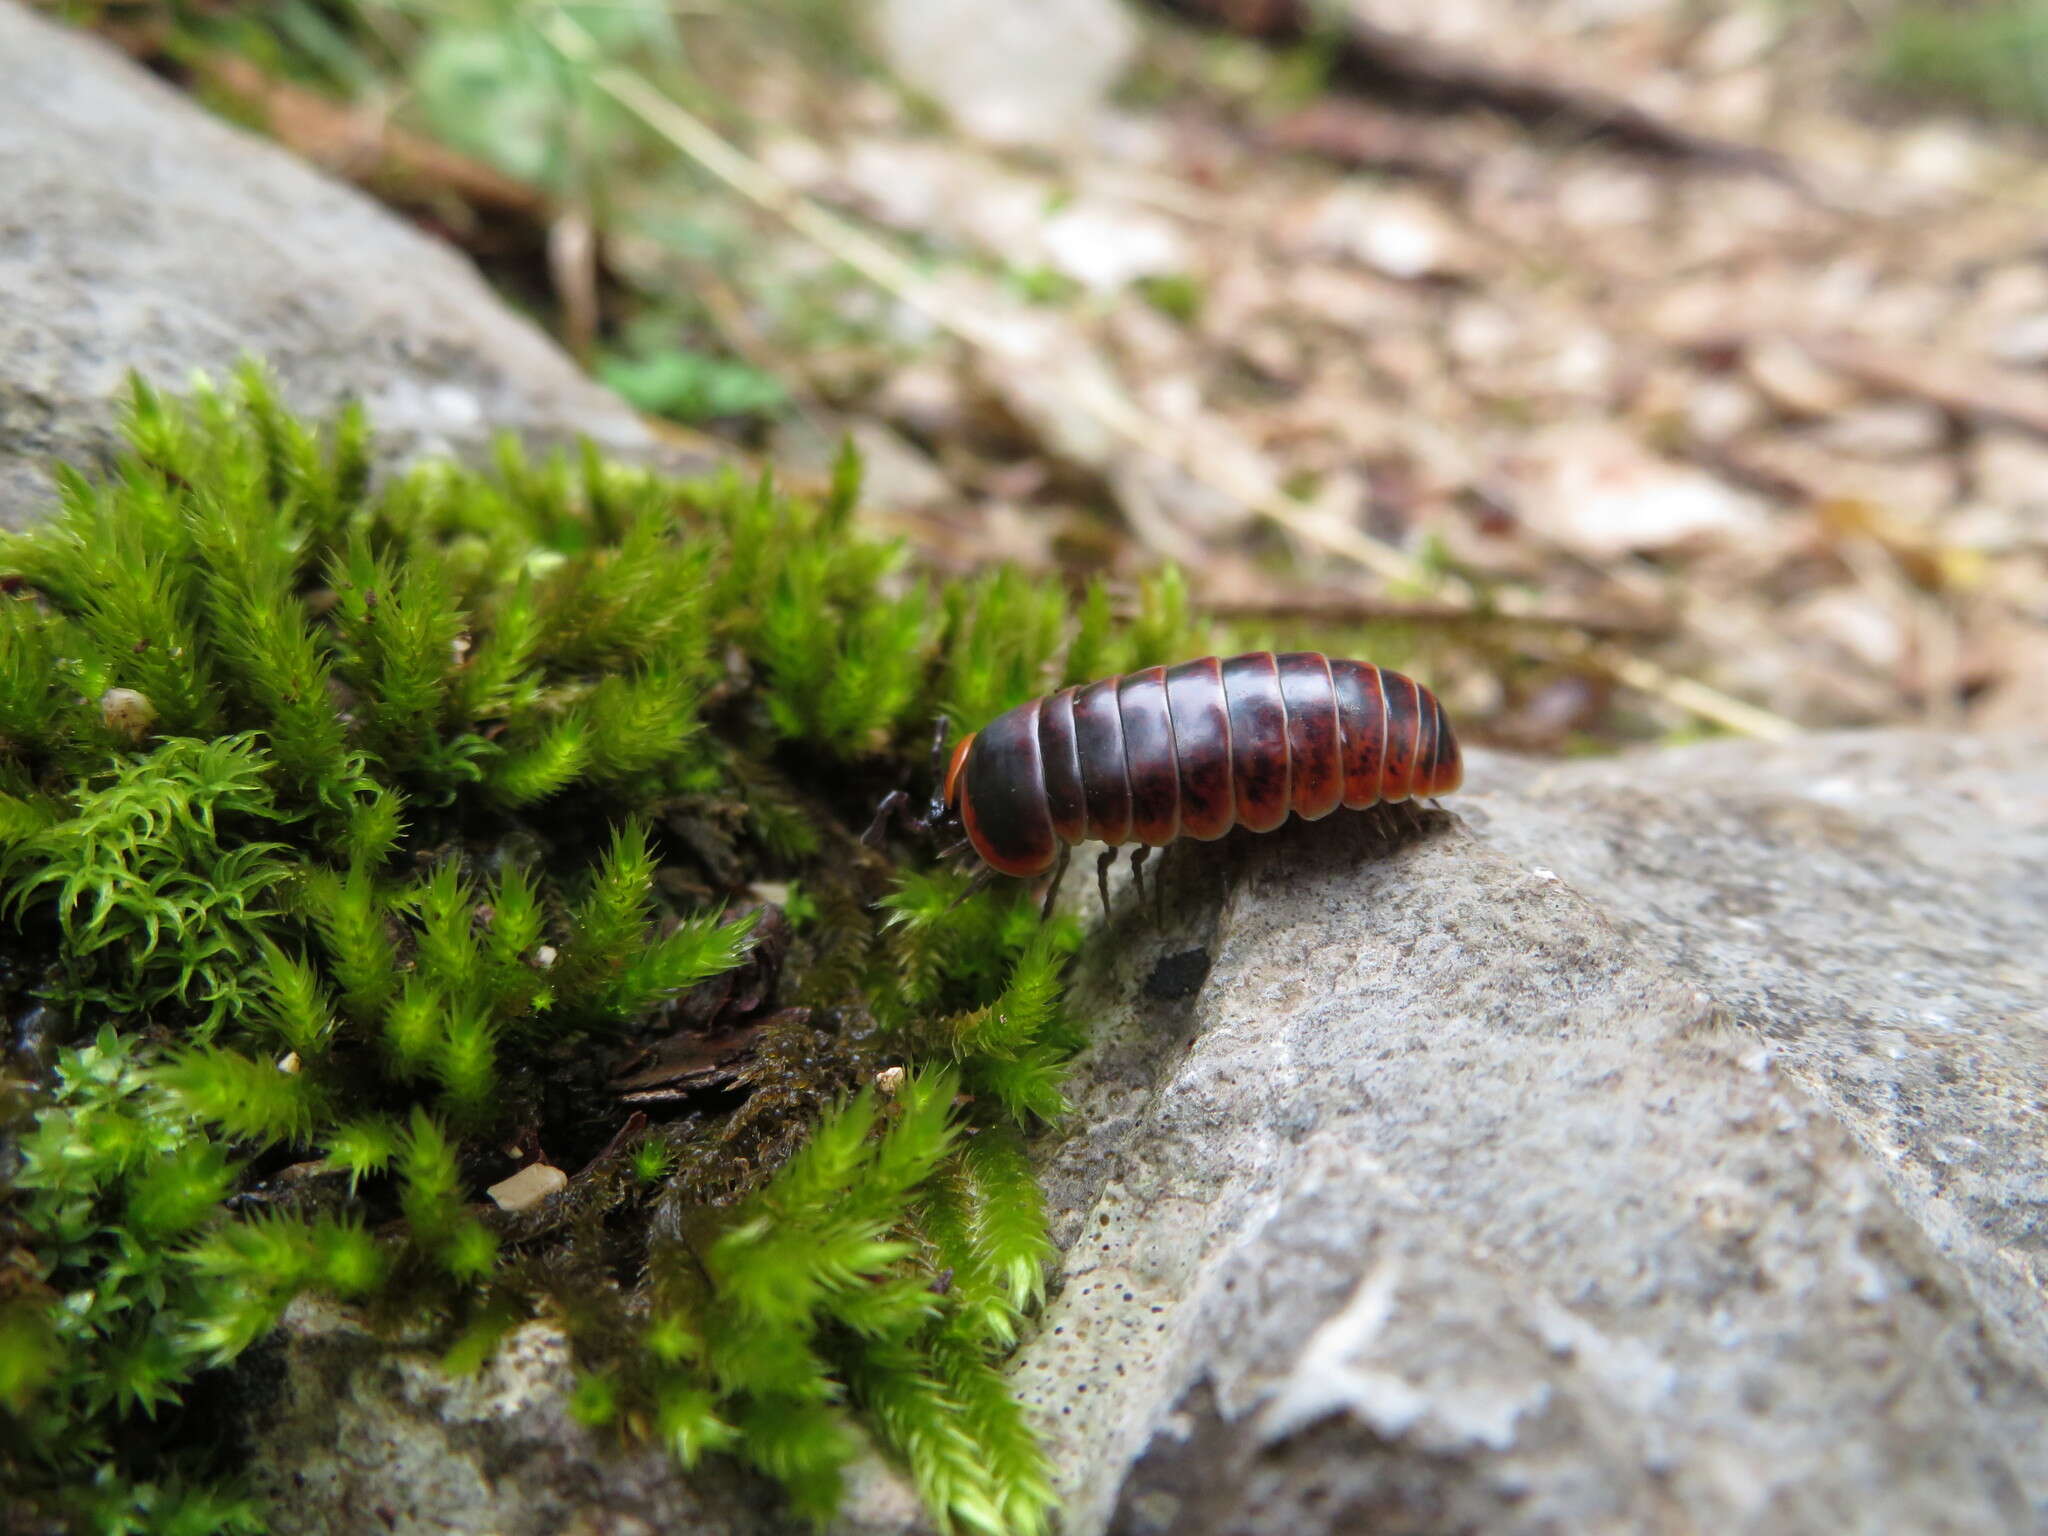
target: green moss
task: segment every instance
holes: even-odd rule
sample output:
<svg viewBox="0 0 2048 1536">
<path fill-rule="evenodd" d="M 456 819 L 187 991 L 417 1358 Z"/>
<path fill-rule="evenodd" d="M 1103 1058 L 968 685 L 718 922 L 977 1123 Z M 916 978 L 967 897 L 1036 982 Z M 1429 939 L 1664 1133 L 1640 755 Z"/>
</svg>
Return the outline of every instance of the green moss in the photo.
<svg viewBox="0 0 2048 1536">
<path fill-rule="evenodd" d="M 1157 311 L 1184 325 L 1192 324 L 1199 316 L 1203 301 L 1203 289 L 1198 279 L 1186 273 L 1172 273 L 1140 278 L 1134 286 L 1139 295 Z"/>
<path fill-rule="evenodd" d="M 97 480 L 66 471 L 52 521 L 0 546 L 0 877 L 19 936 L 4 971 L 16 1010 L 40 998 L 58 1047 L 0 1077 L 0 1112 L 22 1135 L 16 1197 L 0 1211 L 0 1475 L 50 1516 L 108 1530 L 258 1529 L 262 1513 L 233 1495 L 233 1455 L 186 1415 L 296 1294 L 331 1293 L 385 1323 L 439 1333 L 449 1369 L 476 1369 L 521 1321 L 547 1316 L 572 1339 L 581 1422 L 665 1441 L 683 1463 L 732 1455 L 779 1479 L 797 1511 L 828 1515 L 859 1418 L 904 1461 L 942 1525 L 991 1532 L 1044 1530 L 1052 1503 L 1045 1464 L 997 1369 L 1041 1301 L 1051 1248 L 1024 1137 L 1062 1111 L 1061 1076 L 1083 1033 L 1065 1009 L 1062 971 L 1080 936 L 1013 887 L 964 900 L 956 871 L 897 872 L 851 839 L 879 793 L 907 778 L 940 711 L 967 727 L 1066 678 L 1121 670 L 1198 648 L 1179 583 L 1151 583 L 1124 624 L 1101 587 L 1081 601 L 1008 572 L 931 586 L 854 528 L 855 461 L 814 501 L 730 474 L 683 483 L 586 456 L 533 463 L 508 446 L 489 475 L 433 464 L 372 491 L 361 416 L 310 429 L 249 368 L 230 390 L 175 403 L 135 386 L 125 459 Z M 577 1173 L 560 1196 L 515 1215 L 482 1200 L 516 1142 Z M 725 1040 L 710 1089 L 681 1072 L 642 1109 L 623 1097 L 630 1074 L 713 1035 Z M 749 903 L 758 881 L 790 883 L 786 916 Z"/>
<path fill-rule="evenodd" d="M 1907 5 L 1881 24 L 1876 45 L 1879 80 L 1904 95 L 1955 103 L 1984 115 L 2037 126 L 2048 125 L 2048 4 L 2040 0 L 2006 0 L 1981 6 Z"/>
</svg>

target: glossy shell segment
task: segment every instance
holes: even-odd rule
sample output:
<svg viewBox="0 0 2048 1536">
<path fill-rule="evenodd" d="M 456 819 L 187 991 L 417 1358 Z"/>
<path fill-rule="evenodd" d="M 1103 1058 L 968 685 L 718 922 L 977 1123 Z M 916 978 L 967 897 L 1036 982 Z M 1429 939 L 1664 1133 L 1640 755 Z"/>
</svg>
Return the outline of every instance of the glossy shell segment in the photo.
<svg viewBox="0 0 2048 1536">
<path fill-rule="evenodd" d="M 1462 783 L 1462 755 L 1438 699 L 1409 678 L 1366 663 L 1309 652 L 1257 652 L 1225 659 L 1206 658 L 1067 689 L 1010 710 L 957 748 L 944 787 L 977 854 L 1000 873 L 1030 877 L 1052 868 L 1062 846 L 1089 840 L 1159 846 L 1185 836 L 1209 841 L 1236 827 L 1270 831 L 1292 814 L 1313 820 L 1332 812 L 1451 792 Z"/>
</svg>

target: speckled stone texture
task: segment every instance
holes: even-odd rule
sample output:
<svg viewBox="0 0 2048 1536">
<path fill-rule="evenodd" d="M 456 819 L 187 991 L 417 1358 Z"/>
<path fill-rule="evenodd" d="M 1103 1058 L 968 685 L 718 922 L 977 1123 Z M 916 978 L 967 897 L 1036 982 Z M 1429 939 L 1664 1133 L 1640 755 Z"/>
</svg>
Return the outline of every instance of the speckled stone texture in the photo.
<svg viewBox="0 0 2048 1536">
<path fill-rule="evenodd" d="M 1067 1252 L 1063 1286 L 1017 1372 L 1060 1449 L 1075 1532 L 2006 1531 L 2042 1529 L 2048 1470 L 2039 1223 L 2048 1008 L 2048 770 L 2039 744 L 1893 735 L 1708 747 L 1604 764 L 1530 765 L 1483 758 L 1448 816 L 1384 849 L 1361 819 L 1341 819 L 1176 855 L 1164 932 L 1125 912 L 1084 979 L 1084 998 L 1104 1025 L 1069 1138 L 1049 1163 Z M 1192 1000 L 1155 984 L 1194 947 L 1213 964 Z"/>
<path fill-rule="evenodd" d="M 558 443 L 583 433 L 614 449 L 646 450 L 650 436 L 629 408 L 587 378 L 537 330 L 502 306 L 463 257 L 275 147 L 225 124 L 96 41 L 0 0 L 0 385 L 0 526 L 17 526 L 51 504 L 47 467 L 54 458 L 91 463 L 113 448 L 115 407 L 131 368 L 162 387 L 181 388 L 195 368 L 222 379 L 244 353 L 271 363 L 295 407 L 322 412 L 349 395 L 365 401 L 388 456 L 476 449 L 500 430 Z"/>
</svg>

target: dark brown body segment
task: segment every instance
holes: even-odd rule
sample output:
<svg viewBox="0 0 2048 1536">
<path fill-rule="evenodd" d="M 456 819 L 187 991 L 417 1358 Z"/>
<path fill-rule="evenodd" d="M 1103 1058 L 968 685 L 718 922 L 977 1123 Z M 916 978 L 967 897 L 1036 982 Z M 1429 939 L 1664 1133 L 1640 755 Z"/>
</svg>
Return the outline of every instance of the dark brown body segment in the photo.
<svg viewBox="0 0 2048 1536">
<path fill-rule="evenodd" d="M 1179 836 L 1179 772 L 1163 667 L 1155 667 L 1128 674 L 1120 683 L 1117 696 L 1122 717 L 1126 773 L 1131 792 L 1131 839 L 1152 846 L 1163 846 Z"/>
<path fill-rule="evenodd" d="M 1337 808 L 1342 802 L 1343 780 L 1339 746 L 1338 716 L 1332 677 L 1327 659 L 1319 653 L 1285 653 L 1276 658 L 1287 717 L 1287 739 L 1291 768 L 1290 808 L 1306 820 L 1318 820 Z"/>
<path fill-rule="evenodd" d="M 1417 685 L 1400 674 L 1382 672 L 1382 682 L 1387 704 L 1387 728 L 1381 798 L 1389 802 L 1405 801 L 1412 795 L 1419 718 Z"/>
<path fill-rule="evenodd" d="M 1088 836 L 1115 846 L 1129 840 L 1130 802 L 1117 679 L 1112 678 L 1078 689 L 1073 703 Z"/>
<path fill-rule="evenodd" d="M 1290 773 L 1287 749 L 1286 714 L 1276 660 L 1272 653 L 1254 653 L 1222 661 L 1220 669 L 1229 712 L 1236 822 L 1254 832 L 1271 831 L 1285 820 L 1290 808 Z"/>
<path fill-rule="evenodd" d="M 1437 732 L 1437 712 L 1434 698 L 1417 685 L 1417 728 L 1411 780 L 1411 797 L 1420 798 L 1432 792 L 1436 762 Z"/>
<path fill-rule="evenodd" d="M 1433 694 L 1428 697 L 1436 723 L 1435 752 L 1431 784 L 1428 792 L 1433 795 L 1453 792 L 1462 785 L 1462 757 L 1460 749 L 1440 701 Z"/>
<path fill-rule="evenodd" d="M 1198 840 L 1213 840 L 1226 834 L 1236 822 L 1231 751 L 1232 734 L 1219 661 L 1213 657 L 1169 667 L 1165 681 L 1179 775 L 1181 832 Z"/>
<path fill-rule="evenodd" d="M 1369 664 L 1332 659 L 1331 669 L 1339 716 L 1343 766 L 1343 804 L 1350 809 L 1366 809 L 1378 803 L 1384 762 L 1385 712 L 1382 670 Z"/>
<path fill-rule="evenodd" d="M 1048 807 L 1039 749 L 1037 722 L 1043 700 L 1034 700 L 1000 716 L 976 736 L 961 773 L 960 806 L 964 830 L 983 859 L 1001 873 L 1028 877 L 1049 868 L 1057 852 L 1057 841 Z"/>
<path fill-rule="evenodd" d="M 1038 738 L 1050 817 L 1056 836 L 1069 845 L 1086 840 L 1087 816 L 1074 711 L 1075 689 L 1065 689 L 1047 698 L 1038 716 Z"/>
<path fill-rule="evenodd" d="M 1462 756 L 1439 700 L 1411 680 L 1368 664 L 1309 653 L 1260 653 L 1149 669 L 1058 693 L 1014 708 L 962 745 L 946 789 L 973 846 L 988 865 L 1007 875 L 1030 876 L 1051 869 L 1063 846 L 1093 838 L 1113 845 L 1135 841 L 1158 847 L 1183 835 L 1212 840 L 1239 824 L 1257 832 L 1274 829 L 1291 813 L 1315 820 L 1342 806 L 1356 809 L 1454 790 L 1462 783 Z"/>
</svg>

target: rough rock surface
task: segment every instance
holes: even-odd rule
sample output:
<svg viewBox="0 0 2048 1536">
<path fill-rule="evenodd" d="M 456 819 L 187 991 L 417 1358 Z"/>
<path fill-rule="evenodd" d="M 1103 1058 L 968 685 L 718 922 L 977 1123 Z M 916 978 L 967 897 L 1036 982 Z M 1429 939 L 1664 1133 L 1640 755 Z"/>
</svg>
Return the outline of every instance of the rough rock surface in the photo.
<svg viewBox="0 0 2048 1536">
<path fill-rule="evenodd" d="M 1540 765 L 1480 757 L 1471 788 L 1414 831 L 1347 817 L 1172 854 L 1163 922 L 1127 895 L 1084 961 L 1079 1003 L 1099 1020 L 1069 1138 L 1048 1152 L 1065 1272 L 1016 1376 L 1050 1436 L 1070 1492 L 1069 1533 L 1657 1530 L 2030 1530 L 2048 1513 L 2048 1363 L 2040 1288 L 2041 1104 L 2048 1095 L 2048 770 L 2036 743 L 1897 734 L 1692 748 L 1613 763 Z M 453 1388 L 314 1309 L 299 1309 L 285 1335 L 280 1406 L 263 1414 L 263 1482 L 281 1495 L 279 1531 L 307 1531 L 426 1530 L 775 1530 L 760 1488 L 726 1472 L 685 1489 L 650 1459 L 590 1467 L 587 1442 L 562 1419 L 558 1347 L 536 1327 L 483 1385 Z M 869 1464 L 842 1529 L 867 1534 L 919 1528 L 900 1483 Z"/>
<path fill-rule="evenodd" d="M 303 1300 L 291 1308 L 276 1335 L 245 1360 L 243 1415 L 249 1435 L 266 1449 L 255 1468 L 254 1491 L 267 1506 L 273 1530 L 293 1536 L 353 1536 L 357 1533 L 474 1533 L 478 1536 L 651 1536 L 695 1532 L 734 1536 L 781 1536 L 807 1529 L 785 1518 L 774 1486 L 717 1457 L 685 1479 L 663 1449 L 625 1457 L 607 1454 L 567 1413 L 571 1379 L 569 1346 L 558 1330 L 539 1322 L 517 1329 L 476 1376 L 452 1379 L 437 1367 L 435 1351 L 390 1347 L 335 1308 Z M 871 1457 L 853 1474 L 839 1527 L 844 1536 L 887 1536 L 917 1527 L 919 1505 L 906 1484 Z"/>
<path fill-rule="evenodd" d="M 649 434 L 627 407 L 587 378 L 537 330 L 502 307 L 463 257 L 270 145 L 229 127 L 96 42 L 0 0 L 0 309 L 0 526 L 16 526 L 49 504 L 48 462 L 92 460 L 112 447 L 115 407 L 129 369 L 174 387 L 197 368 L 222 378 L 245 353 L 275 366 L 294 406 L 322 411 L 348 395 L 363 399 L 392 455 L 470 449 L 502 430 L 559 442 L 581 432 L 615 448 L 645 448 Z"/>
<path fill-rule="evenodd" d="M 1053 1174 L 1068 1246 L 1063 1287 L 1019 1369 L 1073 1478 L 1072 1530 L 1138 1533 L 1655 1529 L 2007 1531 L 2038 1528 L 2048 1505 L 2048 1407 L 2038 1224 L 2048 957 L 2048 775 L 2038 745 L 1893 735 L 1698 749 L 1597 766 L 1484 762 L 1449 820 L 1383 854 L 1357 820 L 1300 827 L 1203 856 L 1235 865 L 1227 896 L 1107 946 L 1090 986 L 1109 1028 Z M 1165 960 L 1199 945 L 1212 967 L 1191 1002 L 1147 998 Z"/>
</svg>

